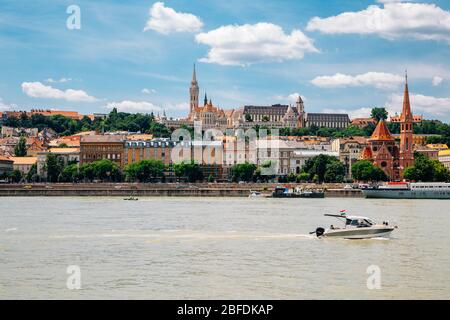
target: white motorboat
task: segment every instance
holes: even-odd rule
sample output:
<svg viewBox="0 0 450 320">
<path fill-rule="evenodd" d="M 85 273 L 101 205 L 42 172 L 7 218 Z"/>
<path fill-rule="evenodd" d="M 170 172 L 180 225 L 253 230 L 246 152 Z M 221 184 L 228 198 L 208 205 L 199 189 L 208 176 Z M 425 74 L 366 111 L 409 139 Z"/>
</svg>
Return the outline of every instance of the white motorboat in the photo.
<svg viewBox="0 0 450 320">
<path fill-rule="evenodd" d="M 250 192 L 249 198 L 258 198 L 262 197 L 262 193 L 257 191 L 252 191 L 251 189 Z"/>
<path fill-rule="evenodd" d="M 388 238 L 393 230 L 395 230 L 397 227 L 390 226 L 388 222 L 384 222 L 381 224 L 376 224 L 369 218 L 361 216 L 348 216 L 345 214 L 338 215 L 330 214 L 325 214 L 325 216 L 338 218 L 344 222 L 344 226 L 340 228 L 332 225 L 327 229 L 320 227 L 316 229 L 315 233 L 317 237 L 335 238 L 352 239 L 360 239 L 383 238 Z"/>
</svg>

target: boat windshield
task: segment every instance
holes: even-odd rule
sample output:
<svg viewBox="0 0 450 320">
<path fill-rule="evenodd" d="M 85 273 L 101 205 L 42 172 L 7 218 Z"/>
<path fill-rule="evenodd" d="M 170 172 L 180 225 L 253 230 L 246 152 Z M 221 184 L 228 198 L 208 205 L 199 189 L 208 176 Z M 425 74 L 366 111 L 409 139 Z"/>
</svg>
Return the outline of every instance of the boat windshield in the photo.
<svg viewBox="0 0 450 320">
<path fill-rule="evenodd" d="M 371 220 L 367 219 L 346 219 L 346 226 L 359 227 L 369 227 L 373 225 L 373 223 Z"/>
</svg>

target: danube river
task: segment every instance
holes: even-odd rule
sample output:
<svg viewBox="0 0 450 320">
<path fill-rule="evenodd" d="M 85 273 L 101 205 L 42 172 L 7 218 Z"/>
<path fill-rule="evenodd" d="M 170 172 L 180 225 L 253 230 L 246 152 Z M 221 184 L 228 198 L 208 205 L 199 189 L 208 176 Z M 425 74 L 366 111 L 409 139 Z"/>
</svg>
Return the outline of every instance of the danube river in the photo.
<svg viewBox="0 0 450 320">
<path fill-rule="evenodd" d="M 176 198 L 143 198 L 138 201 L 124 201 L 120 198 L 0 198 L 0 299 L 98 299 L 333 299 L 337 298 L 348 299 L 450 299 L 450 201 L 339 199 L 316 199 Z M 345 208 L 351 214 L 366 215 L 379 222 L 387 220 L 399 227 L 390 240 L 323 240 L 308 234 L 318 226 L 339 225 L 336 219 L 323 217 L 323 213 L 336 213 Z M 81 290 L 69 290 L 67 284 L 69 266 L 75 266 Z M 376 276 L 381 289 L 367 288 L 368 270 L 377 270 Z"/>
</svg>

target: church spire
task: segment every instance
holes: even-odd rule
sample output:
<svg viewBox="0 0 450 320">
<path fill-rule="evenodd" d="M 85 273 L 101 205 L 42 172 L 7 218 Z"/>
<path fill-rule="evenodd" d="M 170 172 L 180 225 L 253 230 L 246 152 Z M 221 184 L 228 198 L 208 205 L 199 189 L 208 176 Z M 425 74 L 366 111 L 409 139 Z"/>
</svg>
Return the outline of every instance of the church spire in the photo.
<svg viewBox="0 0 450 320">
<path fill-rule="evenodd" d="M 408 79 L 408 75 L 406 70 L 405 77 L 405 87 L 404 92 L 403 105 L 401 117 L 401 121 L 403 122 L 408 121 L 412 121 L 413 118 L 411 110 L 409 92 Z"/>
<path fill-rule="evenodd" d="M 198 108 L 199 102 L 199 88 L 196 75 L 196 67 L 194 62 L 192 79 L 191 84 L 189 91 L 190 95 L 190 115 L 192 116 L 196 108 Z"/>
<path fill-rule="evenodd" d="M 192 84 L 197 84 L 196 70 L 196 66 L 194 62 L 193 69 Z"/>
<path fill-rule="evenodd" d="M 204 105 L 207 105 L 208 103 L 207 93 L 205 91 Z"/>
<path fill-rule="evenodd" d="M 405 79 L 405 86 L 403 104 L 402 113 L 400 117 L 400 157 L 399 161 L 400 167 L 400 176 L 403 177 L 404 169 L 414 165 L 413 134 L 413 115 L 411 109 L 409 93 L 408 82 L 408 77 L 406 72 Z"/>
</svg>

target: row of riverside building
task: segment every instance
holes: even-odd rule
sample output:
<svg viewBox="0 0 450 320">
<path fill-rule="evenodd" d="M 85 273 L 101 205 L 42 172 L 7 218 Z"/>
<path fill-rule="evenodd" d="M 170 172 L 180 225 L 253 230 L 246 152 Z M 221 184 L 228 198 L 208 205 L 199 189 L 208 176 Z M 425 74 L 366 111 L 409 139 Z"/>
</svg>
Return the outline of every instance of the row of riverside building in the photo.
<svg viewBox="0 0 450 320">
<path fill-rule="evenodd" d="M 337 157 L 347 168 L 347 177 L 351 178 L 351 167 L 360 159 L 369 160 L 382 169 L 393 180 L 402 180 L 404 168 L 414 164 L 414 151 L 421 152 L 431 158 L 441 161 L 446 167 L 450 169 L 450 155 L 447 145 L 426 145 L 426 135 L 414 135 L 413 124 L 422 121 L 422 117 L 413 115 L 410 106 L 408 82 L 406 77 L 402 114 L 391 117 L 391 121 L 400 123 L 400 134 L 396 136 L 390 133 L 384 121 L 376 123 L 374 119 L 354 119 L 353 124 L 357 126 L 377 125 L 371 138 L 355 137 L 335 139 L 315 137 L 281 137 L 273 136 L 248 143 L 242 143 L 233 136 L 227 136 L 205 141 L 186 141 L 178 142 L 167 139 L 155 139 L 150 135 L 124 132 L 100 134 L 93 132 L 86 132 L 67 137 L 58 137 L 50 128 L 44 130 L 2 127 L 0 142 L 0 177 L 9 170 L 16 169 L 25 174 L 37 163 L 38 176 L 45 178 L 45 162 L 48 154 L 53 153 L 62 158 L 66 164 L 73 163 L 83 164 L 105 159 L 115 162 L 122 170 L 129 164 L 148 159 L 160 160 L 168 166 L 183 160 L 193 160 L 200 164 L 206 178 L 210 176 L 217 180 L 225 180 L 229 178 L 231 168 L 236 164 L 248 162 L 262 165 L 269 162 L 273 164 L 274 175 L 281 176 L 300 173 L 307 160 L 321 154 Z M 165 113 L 156 119 L 172 129 L 200 123 L 203 129 L 251 129 L 258 125 L 273 128 L 300 128 L 314 126 L 332 128 L 346 128 L 351 122 L 347 114 L 306 113 L 302 97 L 298 97 L 296 105 L 248 106 L 235 110 L 225 110 L 213 105 L 206 95 L 202 107 L 199 103 L 199 89 L 195 65 L 190 90 L 190 112 L 186 119 L 168 119 Z M 75 119 L 84 117 L 76 112 L 34 109 L 26 114 L 32 116 L 38 114 L 44 116 L 62 115 Z M 26 135 L 27 157 L 14 157 L 14 148 L 19 139 L 19 135 Z M 1 119 L 11 116 L 19 117 L 22 113 L 4 112 Z M 98 114 L 88 116 L 92 119 L 107 116 Z"/>
<path fill-rule="evenodd" d="M 345 166 L 347 170 L 347 177 L 351 179 L 351 167 L 359 160 L 366 159 L 381 167 L 394 181 L 400 179 L 400 173 L 392 170 L 400 170 L 399 161 L 400 152 L 396 137 L 387 133 L 385 124 L 381 121 L 371 138 L 355 137 L 332 139 L 328 138 L 307 136 L 299 137 L 270 137 L 252 142 L 240 142 L 234 137 L 227 136 L 213 141 L 186 141 L 177 142 L 162 138 L 153 138 L 148 135 L 130 134 L 104 134 L 100 135 L 93 132 L 77 136 L 58 138 L 51 141 L 45 150 L 34 151 L 30 149 L 30 154 L 24 157 L 0 156 L 0 177 L 5 173 L 12 170 L 20 170 L 25 176 L 35 163 L 38 174 L 42 179 L 46 177 L 45 166 L 47 155 L 51 153 L 58 155 L 66 164 L 73 163 L 83 164 L 105 159 L 115 162 L 123 170 L 127 165 L 148 159 L 161 160 L 166 166 L 183 161 L 193 160 L 200 164 L 205 177 L 211 176 L 216 180 L 228 180 L 230 176 L 230 169 L 236 164 L 248 162 L 262 165 L 270 161 L 274 166 L 274 175 L 281 176 L 300 173 L 307 160 L 321 154 L 337 157 Z M 433 159 L 440 160 L 450 170 L 450 151 L 446 145 L 435 145 L 419 143 L 425 140 L 418 135 L 411 146 L 416 151 L 421 152 Z M 385 151 L 391 150 L 394 154 L 389 154 Z"/>
</svg>

